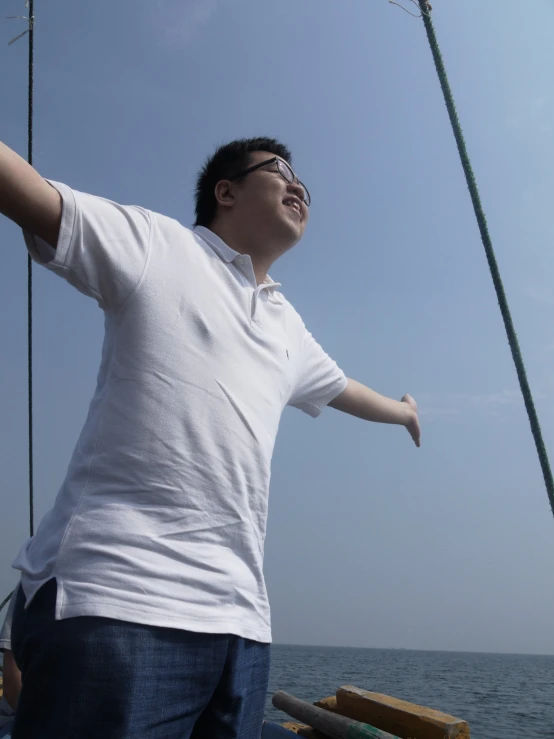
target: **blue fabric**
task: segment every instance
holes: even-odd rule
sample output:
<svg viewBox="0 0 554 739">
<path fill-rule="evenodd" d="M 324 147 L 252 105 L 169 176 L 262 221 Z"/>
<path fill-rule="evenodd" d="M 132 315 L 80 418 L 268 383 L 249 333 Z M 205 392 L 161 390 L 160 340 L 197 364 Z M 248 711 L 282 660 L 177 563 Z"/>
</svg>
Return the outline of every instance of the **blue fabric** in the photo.
<svg viewBox="0 0 554 739">
<path fill-rule="evenodd" d="M 12 727 L 13 729 L 13 720 L 10 720 L 9 722 L 3 725 L 0 729 L 0 739 L 11 739 L 12 734 L 11 733 Z"/>
<path fill-rule="evenodd" d="M 54 616 L 56 585 L 53 579 L 40 589 L 26 612 L 22 593 L 16 602 L 12 633 L 12 645 L 16 661 L 22 671 L 23 684 L 11 739 L 185 739 L 260 739 L 269 670 L 269 645 L 231 635 L 198 633 L 131 623 L 99 617 L 81 617 L 55 621 Z"/>
</svg>

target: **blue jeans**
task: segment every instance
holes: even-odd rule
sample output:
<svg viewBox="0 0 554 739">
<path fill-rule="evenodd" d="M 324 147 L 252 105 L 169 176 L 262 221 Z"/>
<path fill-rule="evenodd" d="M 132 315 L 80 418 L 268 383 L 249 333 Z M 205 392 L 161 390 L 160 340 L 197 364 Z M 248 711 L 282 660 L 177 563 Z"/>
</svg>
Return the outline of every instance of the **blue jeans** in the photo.
<svg viewBox="0 0 554 739">
<path fill-rule="evenodd" d="M 24 610 L 24 595 L 20 587 L 14 611 L 12 642 L 15 659 L 22 672 L 23 686 L 16 713 L 11 739 L 187 739 L 259 739 L 267 690 L 270 646 L 231 635 L 196 633 L 169 628 L 155 627 L 98 617 L 78 617 L 55 621 L 56 582 L 50 579 L 37 593 L 28 610 Z"/>
</svg>

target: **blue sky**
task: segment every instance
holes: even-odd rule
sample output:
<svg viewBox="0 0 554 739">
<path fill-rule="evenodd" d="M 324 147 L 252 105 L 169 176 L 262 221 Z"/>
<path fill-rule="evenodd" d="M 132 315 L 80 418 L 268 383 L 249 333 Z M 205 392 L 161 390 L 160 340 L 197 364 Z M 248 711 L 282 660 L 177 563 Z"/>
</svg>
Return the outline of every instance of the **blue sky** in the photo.
<svg viewBox="0 0 554 739">
<path fill-rule="evenodd" d="M 349 375 L 393 397 L 411 392 L 421 403 L 423 447 L 416 451 L 403 429 L 368 425 L 329 409 L 317 422 L 291 409 L 284 414 L 274 460 L 265 569 L 272 606 L 275 642 L 554 654 L 554 526 L 494 293 L 421 21 L 382 0 L 350 0 L 346 2 L 230 0 L 98 0 L 94 3 L 36 0 L 35 164 L 42 174 L 85 191 L 152 208 L 190 224 L 194 176 L 203 159 L 218 143 L 242 135 L 277 135 L 292 147 L 295 166 L 314 198 L 307 236 L 272 271 L 314 335 Z M 554 209 L 554 98 L 552 91 L 554 1 L 537 0 L 523 13 L 517 0 L 434 0 L 433 16 L 467 140 L 549 449 L 554 453 Z M 36 509 L 39 519 L 50 506 L 60 485 L 95 384 L 104 325 L 98 307 L 52 275 L 35 268 Z M 18 229 L 0 219 L 2 320 L 0 378 L 0 588 L 3 593 L 17 580 L 10 564 L 27 532 L 26 389 L 26 255 Z M 6 45 L 23 27 L 18 20 L 0 22 L 0 139 L 24 155 L 26 151 L 26 39 Z M 25 14 L 23 0 L 3 0 L 5 15 Z"/>
</svg>

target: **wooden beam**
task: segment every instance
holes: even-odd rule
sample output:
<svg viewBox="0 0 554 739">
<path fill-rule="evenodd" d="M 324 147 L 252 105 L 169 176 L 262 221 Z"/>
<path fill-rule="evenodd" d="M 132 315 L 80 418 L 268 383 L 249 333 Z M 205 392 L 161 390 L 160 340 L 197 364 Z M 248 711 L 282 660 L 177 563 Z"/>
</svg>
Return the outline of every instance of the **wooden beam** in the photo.
<svg viewBox="0 0 554 739">
<path fill-rule="evenodd" d="M 470 731 L 467 722 L 447 714 L 388 696 L 363 690 L 353 686 L 342 686 L 337 692 L 336 707 L 331 709 L 358 721 L 368 723 L 404 739 L 470 739 Z"/>
<path fill-rule="evenodd" d="M 297 735 L 296 731 L 293 732 L 289 726 L 266 721 L 263 723 L 261 739 L 292 739 L 292 736 Z"/>
<path fill-rule="evenodd" d="M 314 703 L 315 706 L 336 713 L 338 712 L 337 707 L 337 700 L 336 696 L 330 696 Z"/>
<path fill-rule="evenodd" d="M 324 735 L 312 728 L 304 724 L 296 722 L 285 722 L 283 726 L 294 733 L 307 739 L 327 739 Z"/>
</svg>

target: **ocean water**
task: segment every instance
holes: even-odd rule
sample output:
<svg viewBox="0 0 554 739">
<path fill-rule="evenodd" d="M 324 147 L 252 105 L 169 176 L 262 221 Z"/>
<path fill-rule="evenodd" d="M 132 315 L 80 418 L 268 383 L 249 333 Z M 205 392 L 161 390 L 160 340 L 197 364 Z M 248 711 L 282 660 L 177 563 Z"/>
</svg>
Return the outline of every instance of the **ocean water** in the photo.
<svg viewBox="0 0 554 739">
<path fill-rule="evenodd" d="M 473 739 L 554 739 L 554 656 L 538 656 L 398 650 L 290 646 L 274 645 L 272 649 L 272 665 L 265 718 L 284 721 L 285 715 L 271 706 L 271 695 L 279 689 L 311 702 L 335 693 L 339 686 L 349 684 L 373 691 L 387 694 L 443 711 L 468 721 Z"/>
</svg>

